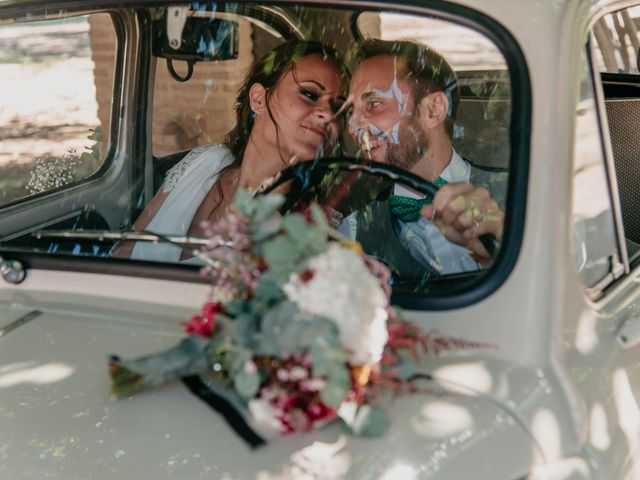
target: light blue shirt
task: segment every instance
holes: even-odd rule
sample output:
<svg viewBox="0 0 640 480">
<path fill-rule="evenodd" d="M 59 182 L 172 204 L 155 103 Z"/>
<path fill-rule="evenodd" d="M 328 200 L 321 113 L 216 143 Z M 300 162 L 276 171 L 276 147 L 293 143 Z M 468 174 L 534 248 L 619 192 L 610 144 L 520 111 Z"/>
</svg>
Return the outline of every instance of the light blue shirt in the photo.
<svg viewBox="0 0 640 480">
<path fill-rule="evenodd" d="M 451 242 L 445 238 L 438 226 L 431 221 L 421 217 L 418 221 L 410 222 L 394 221 L 394 227 L 395 233 L 402 246 L 421 264 L 429 267 L 440 275 L 444 275 L 481 269 L 480 263 L 476 262 L 466 248 Z M 449 183 L 469 182 L 471 169 L 469 163 L 463 160 L 454 150 L 449 164 L 439 176 Z M 357 219 L 358 211 L 345 218 L 338 230 L 351 239 L 356 239 Z M 423 196 L 396 183 L 393 194 L 414 198 L 422 198 Z"/>
</svg>

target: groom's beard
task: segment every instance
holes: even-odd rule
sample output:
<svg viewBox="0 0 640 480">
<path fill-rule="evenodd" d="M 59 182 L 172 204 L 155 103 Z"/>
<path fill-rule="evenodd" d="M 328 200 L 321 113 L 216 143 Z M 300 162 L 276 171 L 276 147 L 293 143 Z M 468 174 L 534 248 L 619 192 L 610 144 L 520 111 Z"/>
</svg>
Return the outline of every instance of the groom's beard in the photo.
<svg viewBox="0 0 640 480">
<path fill-rule="evenodd" d="M 388 143 L 385 159 L 385 163 L 410 171 L 422 157 L 428 148 L 428 142 L 424 134 L 421 129 L 417 118 L 413 117 L 408 123 L 400 126 L 398 134 L 398 143 Z"/>
</svg>

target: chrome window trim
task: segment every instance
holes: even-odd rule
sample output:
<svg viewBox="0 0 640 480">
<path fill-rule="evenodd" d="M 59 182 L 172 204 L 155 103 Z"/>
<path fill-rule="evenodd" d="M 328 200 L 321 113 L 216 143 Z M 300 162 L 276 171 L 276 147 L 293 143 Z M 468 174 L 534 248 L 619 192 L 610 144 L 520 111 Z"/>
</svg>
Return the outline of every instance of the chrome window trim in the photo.
<svg viewBox="0 0 640 480">
<path fill-rule="evenodd" d="M 624 274 L 628 274 L 630 270 L 624 233 L 621 206 L 619 199 L 619 194 L 615 171 L 615 166 L 607 116 L 606 114 L 604 94 L 601 79 L 593 57 L 594 41 L 594 37 L 592 32 L 590 32 L 586 47 L 589 72 L 591 76 L 592 85 L 594 90 L 594 95 L 605 163 L 605 169 L 607 176 L 607 181 L 611 206 L 614 218 L 616 241 L 618 248 L 618 262 L 622 264 L 623 270 L 616 275 L 616 271 L 611 271 L 614 275 L 614 280 Z M 616 263 L 614 258 L 612 269 L 614 269 Z"/>
</svg>

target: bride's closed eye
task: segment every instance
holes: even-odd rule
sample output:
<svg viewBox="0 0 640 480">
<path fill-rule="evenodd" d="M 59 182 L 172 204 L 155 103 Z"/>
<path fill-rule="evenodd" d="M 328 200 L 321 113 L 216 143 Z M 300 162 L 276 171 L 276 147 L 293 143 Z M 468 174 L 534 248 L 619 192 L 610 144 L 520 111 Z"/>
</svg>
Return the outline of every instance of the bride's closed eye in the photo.
<svg viewBox="0 0 640 480">
<path fill-rule="evenodd" d="M 318 100 L 320 97 L 320 93 L 303 87 L 299 87 L 299 93 L 304 97 L 314 102 Z"/>
</svg>

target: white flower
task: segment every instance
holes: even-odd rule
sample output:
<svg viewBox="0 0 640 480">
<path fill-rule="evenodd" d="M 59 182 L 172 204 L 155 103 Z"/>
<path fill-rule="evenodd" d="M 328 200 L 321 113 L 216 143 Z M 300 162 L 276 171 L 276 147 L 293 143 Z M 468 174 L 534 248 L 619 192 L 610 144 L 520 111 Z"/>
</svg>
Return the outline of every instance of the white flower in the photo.
<svg viewBox="0 0 640 480">
<path fill-rule="evenodd" d="M 306 390 L 313 392 L 318 392 L 324 388 L 326 384 L 325 380 L 321 378 L 314 378 L 305 380 L 301 383 L 301 389 Z"/>
<path fill-rule="evenodd" d="M 337 243 L 333 243 L 326 252 L 310 260 L 309 269 L 314 273 L 310 280 L 304 281 L 297 273 L 291 276 L 283 289 L 289 299 L 297 304 L 304 313 L 327 317 L 335 322 L 339 328 L 341 345 L 348 351 L 350 364 L 357 365 L 377 363 L 380 359 L 387 340 L 386 313 L 387 300 L 384 292 L 377 279 L 370 273 L 361 257 L 354 251 Z"/>
<path fill-rule="evenodd" d="M 268 399 L 259 398 L 250 400 L 248 404 L 248 408 L 255 427 L 265 438 L 273 438 L 285 432 L 284 426 L 277 416 L 282 413 L 277 410 L 269 401 Z"/>
<path fill-rule="evenodd" d="M 308 376 L 307 370 L 304 368 L 299 366 L 295 366 L 291 368 L 290 375 L 290 379 L 293 381 L 298 381 L 306 379 Z"/>
<path fill-rule="evenodd" d="M 68 184 L 76 180 L 77 170 L 80 165 L 79 157 L 74 149 L 70 149 L 60 157 L 52 156 L 47 156 L 41 157 L 36 160 L 34 168 L 30 173 L 30 178 L 25 188 L 32 194 L 38 193 L 60 187 Z"/>
</svg>

